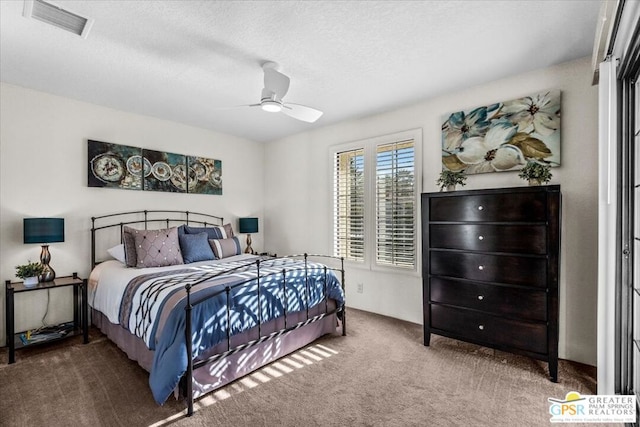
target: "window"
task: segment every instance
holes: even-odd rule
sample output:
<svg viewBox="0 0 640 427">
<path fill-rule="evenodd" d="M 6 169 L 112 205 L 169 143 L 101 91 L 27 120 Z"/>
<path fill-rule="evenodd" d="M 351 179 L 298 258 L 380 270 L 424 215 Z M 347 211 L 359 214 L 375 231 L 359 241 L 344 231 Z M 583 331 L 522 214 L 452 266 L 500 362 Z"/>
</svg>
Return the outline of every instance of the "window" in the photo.
<svg viewBox="0 0 640 427">
<path fill-rule="evenodd" d="M 419 192 L 417 181 L 419 177 L 416 162 L 416 150 L 421 142 L 421 132 L 417 130 L 367 140 L 333 148 L 333 254 L 371 266 L 403 268 L 416 271 L 417 263 L 416 249 L 417 235 L 417 203 Z"/>
<path fill-rule="evenodd" d="M 619 2 L 612 10 L 611 32 L 607 41 L 608 51 L 599 69 L 600 131 L 599 147 L 601 155 L 599 184 L 606 194 L 605 198 L 599 200 L 599 253 L 607 255 L 599 257 L 599 294 L 604 302 L 598 308 L 598 333 L 598 353 L 598 394 L 638 395 L 640 384 L 640 270 L 640 115 L 640 23 L 640 10 L 635 2 Z M 634 425 L 638 425 L 638 410 Z"/>
<path fill-rule="evenodd" d="M 416 202 L 414 164 L 414 140 L 409 140 L 378 146 L 376 160 L 376 262 L 382 265 L 408 267 L 412 268 L 415 264 L 415 222 Z"/>
<path fill-rule="evenodd" d="M 356 149 L 349 151 L 336 153 L 335 157 L 334 196 L 334 253 L 338 256 L 343 256 L 348 260 L 364 261 L 364 149 Z"/>
</svg>

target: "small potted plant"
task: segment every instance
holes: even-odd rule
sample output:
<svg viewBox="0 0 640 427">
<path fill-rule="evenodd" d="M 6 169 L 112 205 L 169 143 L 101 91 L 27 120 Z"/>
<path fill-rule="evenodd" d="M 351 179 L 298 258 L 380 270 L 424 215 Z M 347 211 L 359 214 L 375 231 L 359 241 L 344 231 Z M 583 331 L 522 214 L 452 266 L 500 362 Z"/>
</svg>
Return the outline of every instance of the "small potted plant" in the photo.
<svg viewBox="0 0 640 427">
<path fill-rule="evenodd" d="M 445 189 L 448 191 L 453 191 L 458 184 L 462 186 L 466 185 L 465 180 L 466 182 L 467 177 L 463 171 L 457 172 L 451 171 L 444 168 L 436 182 L 440 187 L 440 191 L 443 191 Z"/>
<path fill-rule="evenodd" d="M 23 282 L 26 287 L 32 287 L 38 284 L 39 280 L 38 276 L 44 272 L 44 268 L 42 264 L 38 262 L 34 262 L 28 261 L 28 263 L 23 265 L 16 266 L 16 277 L 23 279 Z"/>
<path fill-rule="evenodd" d="M 524 168 L 523 168 L 519 174 L 519 177 L 527 181 L 528 179 L 529 185 L 540 185 L 549 182 L 552 177 L 551 171 L 550 173 L 551 166 L 547 164 L 543 164 L 538 162 L 532 161 L 528 161 Z"/>
</svg>

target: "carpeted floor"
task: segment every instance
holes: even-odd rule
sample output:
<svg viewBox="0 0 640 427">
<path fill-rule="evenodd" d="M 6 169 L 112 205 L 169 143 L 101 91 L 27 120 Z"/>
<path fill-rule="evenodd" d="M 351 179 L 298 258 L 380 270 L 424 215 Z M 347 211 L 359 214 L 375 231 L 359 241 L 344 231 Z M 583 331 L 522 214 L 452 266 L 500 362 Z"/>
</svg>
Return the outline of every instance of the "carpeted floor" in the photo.
<svg viewBox="0 0 640 427">
<path fill-rule="evenodd" d="M 148 387 L 148 374 L 97 331 L 92 330 L 90 344 L 82 345 L 77 337 L 58 344 L 17 352 L 17 363 L 6 366 L 7 350 L 0 350 L 0 426 L 6 426 L 196 426 L 444 426 L 461 425 L 484 426 L 540 426 L 549 424 L 549 397 L 562 398 L 570 391 L 595 395 L 595 368 L 564 361 L 560 362 L 558 384 L 548 381 L 546 364 L 526 358 L 433 335 L 430 348 L 422 346 L 422 326 L 352 309 L 348 311 L 348 336 L 332 335 L 198 401 L 197 412 L 190 418 L 185 417 L 183 404 L 172 399 L 160 407 L 154 402 Z"/>
</svg>

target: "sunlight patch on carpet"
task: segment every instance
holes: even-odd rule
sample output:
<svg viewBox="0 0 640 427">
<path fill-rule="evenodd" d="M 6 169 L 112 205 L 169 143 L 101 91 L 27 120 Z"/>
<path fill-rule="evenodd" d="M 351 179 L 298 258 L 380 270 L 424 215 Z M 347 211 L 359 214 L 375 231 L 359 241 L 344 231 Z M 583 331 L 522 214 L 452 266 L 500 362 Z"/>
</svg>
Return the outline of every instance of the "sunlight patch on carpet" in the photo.
<svg viewBox="0 0 640 427">
<path fill-rule="evenodd" d="M 254 372 L 256 373 L 251 374 L 251 376 L 262 383 L 265 383 L 271 380 L 271 377 L 270 377 L 262 372 L 260 371 Z"/>
<path fill-rule="evenodd" d="M 338 354 L 338 352 L 332 349 L 320 344 L 316 345 L 308 348 L 308 350 L 312 351 L 326 358 L 329 357 L 334 354 Z"/>
<path fill-rule="evenodd" d="M 320 356 L 309 351 L 304 351 L 300 353 L 307 357 L 316 361 L 320 361 L 323 360 L 323 357 L 320 357 Z"/>
<path fill-rule="evenodd" d="M 309 365 L 313 364 L 313 361 L 309 360 L 307 357 L 303 357 L 302 354 L 292 354 L 292 358 L 294 358 L 307 365 Z"/>
<path fill-rule="evenodd" d="M 293 355 L 292 355 L 289 357 L 281 359 L 282 363 L 287 365 L 295 369 L 299 369 L 305 366 L 305 365 L 302 364 L 293 359 Z"/>
<path fill-rule="evenodd" d="M 285 374 L 293 372 L 293 369 L 287 366 L 280 362 L 276 362 L 271 365 L 272 366 L 278 369 L 284 373 Z"/>
<path fill-rule="evenodd" d="M 252 380 L 252 375 L 249 375 L 244 377 L 239 380 L 242 385 L 249 389 L 256 387 L 260 384 L 259 383 Z"/>
<path fill-rule="evenodd" d="M 239 379 L 232 383 L 198 398 L 194 402 L 194 411 L 196 412 L 228 398 L 261 385 L 295 371 L 338 354 L 339 352 L 324 345 L 318 344 L 313 344 L 298 350 L 289 355 L 279 359 L 260 369 Z M 160 427 L 175 423 L 178 419 L 186 417 L 186 407 L 185 409 L 162 420 L 149 425 L 149 427 Z"/>
<path fill-rule="evenodd" d="M 268 366 L 262 369 L 263 371 L 264 372 L 274 378 L 280 377 L 284 374 L 279 371 L 275 369 L 270 366 Z"/>
</svg>

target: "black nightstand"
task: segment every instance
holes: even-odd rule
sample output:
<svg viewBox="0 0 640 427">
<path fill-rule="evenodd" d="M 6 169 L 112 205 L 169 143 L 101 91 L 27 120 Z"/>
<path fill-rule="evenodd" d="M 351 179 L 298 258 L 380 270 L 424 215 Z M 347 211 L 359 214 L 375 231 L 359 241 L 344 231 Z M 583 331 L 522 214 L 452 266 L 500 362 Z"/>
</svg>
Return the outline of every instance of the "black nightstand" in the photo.
<svg viewBox="0 0 640 427">
<path fill-rule="evenodd" d="M 5 283 L 6 289 L 6 304 L 5 308 L 7 331 L 7 345 L 9 349 L 9 364 L 15 363 L 15 352 L 17 349 L 35 346 L 63 339 L 82 334 L 84 344 L 89 342 L 87 287 L 87 279 L 80 279 L 75 272 L 72 276 L 60 277 L 48 282 L 41 282 L 32 287 L 26 287 L 22 282 L 12 283 L 8 279 Z M 58 325 L 63 332 L 59 336 L 49 337 L 40 341 L 29 342 L 25 343 L 21 337 L 21 335 L 27 332 L 15 332 L 14 315 L 14 297 L 16 293 L 26 292 L 73 286 L 73 295 L 74 303 L 73 308 L 73 323 Z M 69 325 L 68 329 L 63 327 Z"/>
<path fill-rule="evenodd" d="M 265 252 L 263 252 L 259 254 L 260 256 L 270 258 L 277 258 L 278 256 L 277 254 L 273 253 Z"/>
</svg>

